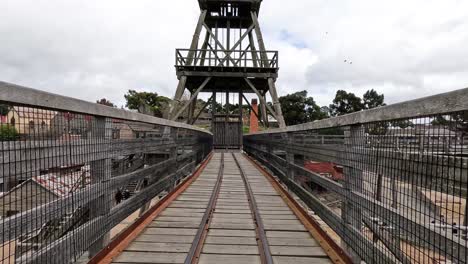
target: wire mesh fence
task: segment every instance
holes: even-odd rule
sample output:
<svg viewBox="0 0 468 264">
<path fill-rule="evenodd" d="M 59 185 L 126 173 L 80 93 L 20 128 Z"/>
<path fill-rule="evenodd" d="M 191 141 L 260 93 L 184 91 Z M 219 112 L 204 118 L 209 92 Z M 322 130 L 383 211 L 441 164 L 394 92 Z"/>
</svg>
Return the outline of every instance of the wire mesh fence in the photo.
<svg viewBox="0 0 468 264">
<path fill-rule="evenodd" d="M 0 263 L 68 263 L 77 261 L 81 257 L 96 254 L 132 222 L 158 201 L 159 197 L 170 191 L 194 169 L 211 151 L 212 135 L 192 127 L 92 104 L 30 90 L 8 86 L 7 93 L 34 94 L 49 103 L 51 98 L 58 102 L 71 103 L 69 108 L 53 107 L 59 103 L 48 106 L 31 104 L 31 99 L 9 101 L 8 95 L 0 96 L 0 223 L 0 235 L 2 239 L 0 254 Z M 91 111 L 72 111 L 77 104 Z"/>
<path fill-rule="evenodd" d="M 293 192 L 326 223 L 324 227 L 347 251 L 355 263 L 467 263 L 467 243 L 468 135 L 468 110 L 459 111 L 450 107 L 450 100 L 457 100 L 455 95 L 450 95 L 447 100 L 430 98 L 413 103 L 415 109 L 431 101 L 436 101 L 436 106 L 443 106 L 424 115 L 415 115 L 416 111 L 405 114 L 404 110 L 396 106 L 315 123 L 288 128 L 284 130 L 248 135 L 244 137 L 244 150 L 266 166 Z M 467 103 L 461 103 L 458 108 L 468 109 Z"/>
</svg>

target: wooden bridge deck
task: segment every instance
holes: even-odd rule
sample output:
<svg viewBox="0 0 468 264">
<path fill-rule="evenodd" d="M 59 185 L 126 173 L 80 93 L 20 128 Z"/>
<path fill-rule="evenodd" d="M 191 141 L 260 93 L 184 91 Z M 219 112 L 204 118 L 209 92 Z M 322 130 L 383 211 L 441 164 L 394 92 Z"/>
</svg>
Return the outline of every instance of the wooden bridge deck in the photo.
<svg viewBox="0 0 468 264">
<path fill-rule="evenodd" d="M 216 153 L 197 179 L 173 202 L 118 256 L 114 259 L 112 263 L 184 263 L 197 262 L 205 264 L 218 263 L 228 264 L 233 263 L 268 263 L 265 252 L 269 253 L 274 263 L 332 263 L 327 255 L 263 174 L 240 153 Z M 212 197 L 214 201 L 213 210 L 208 219 L 207 227 L 199 240 L 199 249 L 195 251 L 195 261 L 189 261 L 188 256 L 197 238 L 197 232 L 203 228 L 202 222 Z M 261 240 L 254 212 L 257 207 L 260 216 L 268 246 L 268 250 L 262 250 Z M 250 195 L 242 174 L 250 187 L 256 207 L 249 201 Z M 216 185 L 217 180 L 221 182 L 218 189 Z"/>
</svg>

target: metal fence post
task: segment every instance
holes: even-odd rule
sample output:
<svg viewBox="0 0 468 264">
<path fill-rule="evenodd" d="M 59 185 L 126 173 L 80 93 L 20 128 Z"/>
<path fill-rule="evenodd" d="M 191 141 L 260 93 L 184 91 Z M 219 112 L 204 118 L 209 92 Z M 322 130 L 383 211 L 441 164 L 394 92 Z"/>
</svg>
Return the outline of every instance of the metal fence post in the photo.
<svg viewBox="0 0 468 264">
<path fill-rule="evenodd" d="M 356 228 L 359 233 L 362 229 L 362 212 L 358 204 L 356 204 L 352 201 L 350 192 L 355 191 L 361 194 L 363 185 L 362 170 L 356 167 L 356 165 L 359 160 L 357 153 L 364 142 L 360 142 L 363 137 L 363 127 L 359 125 L 344 128 L 345 136 L 345 149 L 343 158 L 346 162 L 344 169 L 344 181 L 343 185 L 347 197 L 342 206 L 342 217 L 344 225 L 344 232 L 347 233 L 347 228 Z M 346 243 L 343 238 L 342 243 L 343 248 L 347 251 L 354 263 L 361 263 L 362 260 L 354 249 L 352 245 Z"/>
<path fill-rule="evenodd" d="M 101 195 L 94 201 L 90 203 L 90 219 L 100 216 L 104 216 L 109 214 L 112 204 L 112 190 L 109 191 L 108 184 L 111 177 L 112 165 L 112 160 L 108 158 L 90 162 L 91 184 L 97 184 L 101 185 L 100 192 L 101 190 Z M 92 138 L 98 139 L 95 141 L 102 141 L 104 142 L 112 140 L 112 123 L 110 118 L 105 118 L 97 117 L 95 121 L 95 125 L 92 131 Z M 110 239 L 110 233 L 106 233 L 101 235 L 99 239 L 92 244 L 89 248 L 89 256 L 90 258 L 94 256 L 108 244 Z M 100 232 L 100 230 L 95 230 L 95 232 Z M 102 144 L 103 146 L 108 144 Z"/>
</svg>

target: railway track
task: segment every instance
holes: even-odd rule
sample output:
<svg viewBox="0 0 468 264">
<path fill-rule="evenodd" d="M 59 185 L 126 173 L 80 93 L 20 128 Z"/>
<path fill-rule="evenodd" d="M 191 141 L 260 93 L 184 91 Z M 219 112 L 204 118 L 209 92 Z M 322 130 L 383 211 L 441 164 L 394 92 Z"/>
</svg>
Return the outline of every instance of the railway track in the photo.
<svg viewBox="0 0 468 264">
<path fill-rule="evenodd" d="M 216 153 L 197 179 L 173 201 L 148 225 L 144 231 L 116 255 L 108 258 L 109 262 L 122 264 L 135 263 L 197 263 L 206 264 L 219 263 L 223 264 L 246 263 L 270 264 L 275 263 L 333 263 L 328 256 L 275 189 L 267 178 L 241 153 Z"/>
</svg>

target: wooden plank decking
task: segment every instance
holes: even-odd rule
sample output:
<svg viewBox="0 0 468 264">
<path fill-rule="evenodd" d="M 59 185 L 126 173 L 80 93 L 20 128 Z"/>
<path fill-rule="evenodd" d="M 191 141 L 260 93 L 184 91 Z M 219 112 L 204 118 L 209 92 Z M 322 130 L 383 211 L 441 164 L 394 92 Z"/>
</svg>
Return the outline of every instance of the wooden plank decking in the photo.
<svg viewBox="0 0 468 264">
<path fill-rule="evenodd" d="M 221 153 L 216 153 L 198 179 L 150 224 L 143 233 L 134 240 L 113 262 L 121 264 L 126 263 L 184 263 L 201 222 L 216 183 L 221 162 Z M 260 255 L 256 232 L 256 228 L 247 193 L 240 171 L 232 155 L 225 153 L 224 158 L 224 166 L 220 190 L 215 209 L 199 258 L 199 263 L 203 264 L 220 263 L 224 264 L 239 263 L 261 263 Z M 331 263 L 327 255 L 309 233 L 265 177 L 241 153 L 235 153 L 236 157 L 251 187 L 264 227 L 270 250 L 274 263 Z"/>
</svg>

